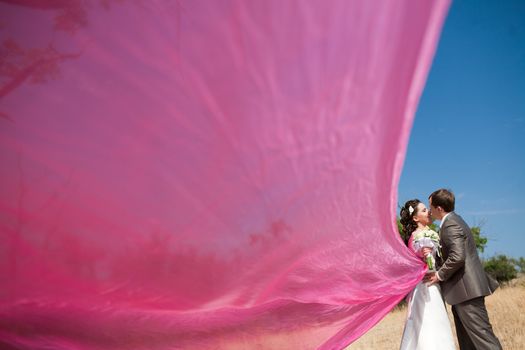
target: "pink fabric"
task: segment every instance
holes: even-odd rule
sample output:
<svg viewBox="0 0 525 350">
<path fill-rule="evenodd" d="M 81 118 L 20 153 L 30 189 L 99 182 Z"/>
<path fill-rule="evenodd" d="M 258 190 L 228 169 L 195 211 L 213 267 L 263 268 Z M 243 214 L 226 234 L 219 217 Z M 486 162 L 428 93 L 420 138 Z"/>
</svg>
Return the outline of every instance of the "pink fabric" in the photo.
<svg viewBox="0 0 525 350">
<path fill-rule="evenodd" d="M 396 190 L 412 121 L 449 1 L 227 1 L 149 1 L 12 0 L 1 3 L 0 138 L 0 349 L 341 349 L 377 323 L 423 277 L 424 265 L 402 242 L 395 229 Z"/>
</svg>

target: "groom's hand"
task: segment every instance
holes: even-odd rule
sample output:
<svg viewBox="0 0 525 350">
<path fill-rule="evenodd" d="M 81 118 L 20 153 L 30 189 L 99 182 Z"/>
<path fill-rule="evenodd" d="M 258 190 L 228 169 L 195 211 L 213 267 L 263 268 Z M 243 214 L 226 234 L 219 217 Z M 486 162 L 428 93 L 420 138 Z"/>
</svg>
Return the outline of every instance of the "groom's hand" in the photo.
<svg viewBox="0 0 525 350">
<path fill-rule="evenodd" d="M 428 285 L 432 285 L 440 282 L 438 278 L 436 273 L 434 272 L 428 274 L 424 277 L 423 282 L 427 283 Z"/>
</svg>

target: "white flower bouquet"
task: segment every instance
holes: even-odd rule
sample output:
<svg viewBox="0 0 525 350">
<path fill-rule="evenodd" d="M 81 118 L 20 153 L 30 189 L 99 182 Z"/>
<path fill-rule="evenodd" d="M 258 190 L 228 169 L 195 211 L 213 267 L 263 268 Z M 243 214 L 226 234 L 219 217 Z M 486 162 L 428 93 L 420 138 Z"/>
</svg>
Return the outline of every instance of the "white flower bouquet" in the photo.
<svg viewBox="0 0 525 350">
<path fill-rule="evenodd" d="M 425 260 L 430 271 L 435 271 L 435 261 L 434 254 L 441 256 L 441 251 L 440 239 L 438 233 L 428 227 L 420 231 L 415 232 L 413 239 L 414 248 L 416 252 L 420 252 L 424 248 L 431 248 L 433 253 L 429 253 L 425 256 Z"/>
</svg>

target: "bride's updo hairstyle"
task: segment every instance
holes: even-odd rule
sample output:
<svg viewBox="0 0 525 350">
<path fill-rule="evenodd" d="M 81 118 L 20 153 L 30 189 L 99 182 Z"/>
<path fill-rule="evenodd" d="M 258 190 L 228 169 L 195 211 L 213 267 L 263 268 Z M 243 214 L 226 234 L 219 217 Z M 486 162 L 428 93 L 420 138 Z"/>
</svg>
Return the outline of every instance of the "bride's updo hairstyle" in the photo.
<svg viewBox="0 0 525 350">
<path fill-rule="evenodd" d="M 408 241 L 413 231 L 417 230 L 417 223 L 412 219 L 417 213 L 418 208 L 418 204 L 421 203 L 419 199 L 413 199 L 408 201 L 407 201 L 400 211 L 400 222 L 402 226 L 402 237 L 406 245 L 408 245 Z"/>
</svg>

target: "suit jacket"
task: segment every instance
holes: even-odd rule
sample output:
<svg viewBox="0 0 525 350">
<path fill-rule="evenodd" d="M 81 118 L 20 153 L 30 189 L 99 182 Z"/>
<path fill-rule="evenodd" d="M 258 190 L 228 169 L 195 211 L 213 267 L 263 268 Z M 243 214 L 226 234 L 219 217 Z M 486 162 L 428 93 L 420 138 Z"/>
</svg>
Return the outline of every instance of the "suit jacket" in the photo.
<svg viewBox="0 0 525 350">
<path fill-rule="evenodd" d="M 442 280 L 441 287 L 444 299 L 448 304 L 453 305 L 478 297 L 490 295 L 498 286 L 497 282 L 487 275 L 483 268 L 477 252 L 474 238 L 469 227 L 461 217 L 452 211 L 447 217 L 440 230 L 440 236 L 442 248 L 442 264 L 438 271 L 438 277 Z"/>
</svg>

